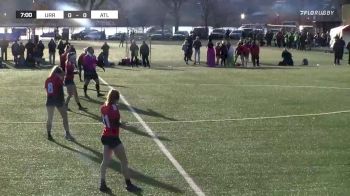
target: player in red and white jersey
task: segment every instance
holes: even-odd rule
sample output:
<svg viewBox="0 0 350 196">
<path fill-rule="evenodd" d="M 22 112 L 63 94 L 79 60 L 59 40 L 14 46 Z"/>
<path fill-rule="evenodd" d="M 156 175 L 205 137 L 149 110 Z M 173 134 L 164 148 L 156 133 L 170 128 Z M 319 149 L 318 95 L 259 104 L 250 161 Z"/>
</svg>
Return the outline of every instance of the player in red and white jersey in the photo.
<svg viewBox="0 0 350 196">
<path fill-rule="evenodd" d="M 65 49 L 65 51 L 60 57 L 60 65 L 62 70 L 65 71 L 65 62 L 66 64 L 68 54 L 70 50 L 70 45 L 67 45 Z"/>
<path fill-rule="evenodd" d="M 64 101 L 63 83 L 64 73 L 60 67 L 56 66 L 54 66 L 50 74 L 46 80 L 45 83 L 45 87 L 47 95 L 47 97 L 46 106 L 48 115 L 47 124 L 47 130 L 48 138 L 49 140 L 53 140 L 51 133 L 53 117 L 54 113 L 54 109 L 57 108 L 61 115 L 63 120 L 63 124 L 65 131 L 65 138 L 68 140 L 74 140 L 70 133 L 69 128 L 67 112 L 66 108 L 64 104 L 65 99 Z"/>
<path fill-rule="evenodd" d="M 127 158 L 124 147 L 119 137 L 120 117 L 119 109 L 118 108 L 117 103 L 119 100 L 119 92 L 116 90 L 110 90 L 107 96 L 106 102 L 100 107 L 102 119 L 103 119 L 104 127 L 101 138 L 101 141 L 104 147 L 103 154 L 103 160 L 101 164 L 101 172 L 100 191 L 105 192 L 111 192 L 110 188 L 107 187 L 105 179 L 106 179 L 106 170 L 110 161 L 112 158 L 112 154 L 113 152 L 120 161 L 121 165 L 121 170 L 126 182 L 126 189 L 131 192 L 138 192 L 142 189 L 136 186 L 131 183 L 129 171 Z"/>
<path fill-rule="evenodd" d="M 83 110 L 84 109 L 80 103 L 78 95 L 76 86 L 74 80 L 75 69 L 76 61 L 76 53 L 72 52 L 69 52 L 67 56 L 67 60 L 65 64 L 65 72 L 64 85 L 66 86 L 68 95 L 65 104 L 68 110 L 69 110 L 68 105 L 71 97 L 74 96 L 76 102 L 79 108 L 79 110 Z"/>
<path fill-rule="evenodd" d="M 83 69 L 84 62 L 84 58 L 87 53 L 87 48 L 85 48 L 83 53 L 81 54 L 80 55 L 78 59 L 78 63 L 79 75 L 80 82 L 83 82 L 81 75 L 81 73 Z"/>
</svg>

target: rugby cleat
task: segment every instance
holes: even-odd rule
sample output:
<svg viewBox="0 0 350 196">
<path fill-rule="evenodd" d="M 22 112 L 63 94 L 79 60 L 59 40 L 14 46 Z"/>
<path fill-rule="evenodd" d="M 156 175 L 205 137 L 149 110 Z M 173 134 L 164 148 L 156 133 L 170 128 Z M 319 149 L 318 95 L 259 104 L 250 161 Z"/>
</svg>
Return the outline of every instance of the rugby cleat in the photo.
<svg viewBox="0 0 350 196">
<path fill-rule="evenodd" d="M 143 190 L 135 185 L 131 184 L 127 186 L 126 185 L 126 190 L 130 192 L 140 192 Z"/>
</svg>

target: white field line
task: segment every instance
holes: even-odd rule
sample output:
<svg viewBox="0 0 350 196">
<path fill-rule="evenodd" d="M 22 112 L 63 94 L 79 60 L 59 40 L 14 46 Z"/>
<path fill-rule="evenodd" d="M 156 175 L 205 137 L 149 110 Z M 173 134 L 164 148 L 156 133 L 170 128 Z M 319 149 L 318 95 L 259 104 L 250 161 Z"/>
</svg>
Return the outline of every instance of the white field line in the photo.
<svg viewBox="0 0 350 196">
<path fill-rule="evenodd" d="M 127 101 L 123 95 L 120 95 L 121 100 L 125 104 L 135 117 L 141 124 L 149 135 L 150 136 L 151 136 L 154 141 L 167 158 L 169 159 L 174 166 L 183 177 L 190 186 L 198 196 L 205 196 L 204 192 L 201 189 L 193 180 L 180 164 L 173 156 L 165 146 L 154 133 L 151 129 L 140 116 L 130 105 Z M 100 80 L 111 89 L 113 89 L 113 87 L 111 86 L 104 80 L 100 77 Z"/>
<path fill-rule="evenodd" d="M 144 123 L 149 124 L 166 124 L 187 123 L 194 123 L 215 122 L 236 121 L 261 120 L 276 119 L 289 118 L 306 117 L 319 116 L 323 116 L 341 114 L 350 113 L 350 110 L 344 110 L 342 111 L 327 112 L 319 113 L 302 114 L 286 115 L 272 116 L 258 117 L 236 118 L 221 119 L 217 119 L 189 120 L 167 121 L 151 121 L 147 122 L 143 121 Z M 26 121 L 28 122 L 0 122 L 0 124 L 46 124 L 46 122 L 42 121 L 34 121 L 30 122 Z M 69 122 L 70 125 L 102 125 L 101 122 Z M 136 122 L 126 122 L 126 124 L 142 124 L 142 123 L 138 121 Z M 52 122 L 55 124 L 61 124 L 61 122 Z"/>
</svg>

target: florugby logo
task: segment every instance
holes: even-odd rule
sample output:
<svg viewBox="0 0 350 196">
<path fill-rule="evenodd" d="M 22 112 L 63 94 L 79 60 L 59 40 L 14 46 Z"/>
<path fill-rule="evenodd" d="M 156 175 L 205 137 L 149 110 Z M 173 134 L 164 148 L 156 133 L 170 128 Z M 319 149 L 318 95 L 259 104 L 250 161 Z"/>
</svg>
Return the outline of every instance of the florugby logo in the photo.
<svg viewBox="0 0 350 196">
<path fill-rule="evenodd" d="M 303 16 L 329 16 L 334 15 L 335 11 L 331 10 L 300 10 L 300 15 Z"/>
</svg>

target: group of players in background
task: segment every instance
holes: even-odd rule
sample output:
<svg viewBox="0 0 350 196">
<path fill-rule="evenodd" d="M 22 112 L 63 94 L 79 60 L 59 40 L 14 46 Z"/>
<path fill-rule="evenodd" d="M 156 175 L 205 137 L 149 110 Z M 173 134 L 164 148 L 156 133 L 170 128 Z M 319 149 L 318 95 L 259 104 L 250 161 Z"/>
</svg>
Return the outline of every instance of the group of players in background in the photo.
<svg viewBox="0 0 350 196">
<path fill-rule="evenodd" d="M 68 105 L 71 98 L 73 95 L 80 110 L 86 110 L 80 103 L 74 79 L 75 74 L 79 74 L 79 78 L 82 83 L 82 70 L 84 74 L 84 91 L 85 97 L 88 97 L 87 90 L 89 84 L 91 80 L 95 80 L 97 95 L 98 97 L 105 96 L 100 92 L 99 77 L 96 70 L 97 65 L 104 70 L 104 64 L 101 64 L 94 54 L 94 49 L 91 47 L 86 48 L 82 54 L 78 57 L 78 62 L 76 51 L 72 45 L 67 44 L 64 53 L 60 54 L 60 66 L 54 66 L 45 82 L 45 86 L 47 97 L 46 105 L 48 117 L 47 122 L 47 136 L 49 141 L 54 141 L 51 133 L 53 117 L 55 108 L 58 110 L 62 118 L 65 131 L 65 138 L 70 141 L 75 141 L 75 138 L 71 134 L 68 121 Z M 127 159 L 124 147 L 119 137 L 120 115 L 117 103 L 118 103 L 120 95 L 118 91 L 113 89 L 108 92 L 105 103 L 101 106 L 100 110 L 104 128 L 102 132 L 101 141 L 103 145 L 103 158 L 100 169 L 100 181 L 99 188 L 101 192 L 111 192 L 111 190 L 106 183 L 106 172 L 108 165 L 112 158 L 113 152 L 120 161 L 122 173 L 125 179 L 126 189 L 131 192 L 140 192 L 142 189 L 131 183 Z M 64 93 L 64 86 L 66 87 L 68 96 L 65 100 Z"/>
</svg>

